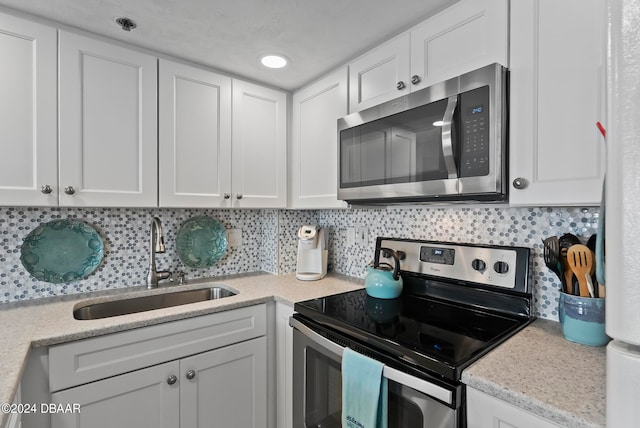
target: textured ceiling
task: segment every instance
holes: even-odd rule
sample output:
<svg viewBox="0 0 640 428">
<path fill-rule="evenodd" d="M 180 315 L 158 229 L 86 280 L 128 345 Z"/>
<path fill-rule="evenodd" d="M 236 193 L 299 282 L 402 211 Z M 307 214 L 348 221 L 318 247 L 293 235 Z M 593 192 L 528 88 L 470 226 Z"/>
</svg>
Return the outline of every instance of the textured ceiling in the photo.
<svg viewBox="0 0 640 428">
<path fill-rule="evenodd" d="M 370 48 L 453 3 L 458 0 L 157 0 L 0 0 L 0 5 L 147 48 L 166 54 L 195 62 L 237 75 L 289 90 L 297 89 Z M 258 57 L 262 54 L 273 52 L 284 54 L 292 61 L 286 69 L 269 70 L 259 64 Z M 126 33 L 115 24 L 114 19 L 124 15 L 136 21 L 138 28 Z"/>
</svg>

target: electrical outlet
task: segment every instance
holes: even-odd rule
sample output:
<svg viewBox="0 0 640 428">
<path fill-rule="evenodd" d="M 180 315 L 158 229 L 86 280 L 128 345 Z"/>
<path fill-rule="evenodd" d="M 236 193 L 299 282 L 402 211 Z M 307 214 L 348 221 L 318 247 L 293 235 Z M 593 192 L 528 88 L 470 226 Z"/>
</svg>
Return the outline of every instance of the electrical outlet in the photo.
<svg viewBox="0 0 640 428">
<path fill-rule="evenodd" d="M 347 229 L 347 244 L 348 246 L 352 246 L 355 245 L 356 237 L 356 231 L 354 227 L 350 227 L 348 228 Z"/>
<path fill-rule="evenodd" d="M 368 243 L 368 228 L 365 226 L 360 226 L 356 228 L 356 241 L 358 245 L 362 246 L 366 246 Z"/>
<path fill-rule="evenodd" d="M 242 240 L 242 229 L 238 228 L 233 228 L 235 229 L 229 229 L 227 232 L 227 236 L 229 247 L 234 248 L 241 248 L 243 243 Z"/>
</svg>

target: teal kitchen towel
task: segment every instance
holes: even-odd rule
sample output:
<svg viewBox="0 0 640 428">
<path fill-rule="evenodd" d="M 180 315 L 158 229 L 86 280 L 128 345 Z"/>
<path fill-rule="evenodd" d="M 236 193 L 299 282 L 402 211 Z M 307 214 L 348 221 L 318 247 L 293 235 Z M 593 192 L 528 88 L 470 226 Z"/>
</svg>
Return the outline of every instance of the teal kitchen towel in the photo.
<svg viewBox="0 0 640 428">
<path fill-rule="evenodd" d="M 387 428 L 387 380 L 382 376 L 384 364 L 353 351 L 349 348 L 345 348 L 342 359 L 342 428 Z"/>
</svg>

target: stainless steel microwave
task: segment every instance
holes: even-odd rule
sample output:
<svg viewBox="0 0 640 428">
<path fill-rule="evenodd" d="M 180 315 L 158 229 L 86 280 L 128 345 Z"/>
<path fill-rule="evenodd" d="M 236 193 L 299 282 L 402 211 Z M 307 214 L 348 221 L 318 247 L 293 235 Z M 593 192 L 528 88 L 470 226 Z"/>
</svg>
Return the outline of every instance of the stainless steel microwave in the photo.
<svg viewBox="0 0 640 428">
<path fill-rule="evenodd" d="M 508 71 L 499 64 L 493 64 L 379 105 L 338 119 L 338 198 L 355 205 L 435 202 L 490 201 L 507 201 L 507 105 Z"/>
</svg>

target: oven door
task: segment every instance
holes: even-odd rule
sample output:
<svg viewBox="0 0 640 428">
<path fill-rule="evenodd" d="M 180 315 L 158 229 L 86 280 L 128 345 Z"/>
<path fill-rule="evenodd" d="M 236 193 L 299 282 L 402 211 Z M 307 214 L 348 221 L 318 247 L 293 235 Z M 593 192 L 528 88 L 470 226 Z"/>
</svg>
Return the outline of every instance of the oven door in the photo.
<svg viewBox="0 0 640 428">
<path fill-rule="evenodd" d="M 294 327 L 293 380 L 293 426 L 325 428 L 330 427 L 341 427 L 341 363 L 343 347 L 319 334 L 298 320 L 291 317 L 290 324 Z M 455 409 L 456 389 L 450 390 L 385 365 L 383 374 L 388 380 L 388 426 L 396 428 L 459 428 L 462 417 L 459 409 Z"/>
</svg>

